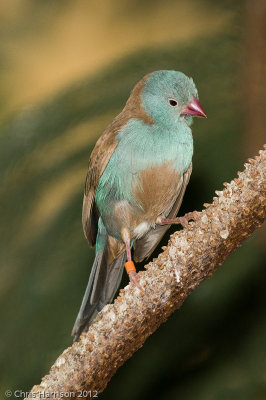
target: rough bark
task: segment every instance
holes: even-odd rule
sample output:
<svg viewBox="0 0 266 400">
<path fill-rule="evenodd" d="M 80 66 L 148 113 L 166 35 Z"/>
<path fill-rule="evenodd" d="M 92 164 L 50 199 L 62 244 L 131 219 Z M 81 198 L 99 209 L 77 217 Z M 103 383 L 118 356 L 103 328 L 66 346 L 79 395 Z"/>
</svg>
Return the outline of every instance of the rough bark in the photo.
<svg viewBox="0 0 266 400">
<path fill-rule="evenodd" d="M 74 344 L 63 352 L 52 367 L 49 374 L 44 377 L 40 385 L 34 386 L 32 390 L 38 399 L 50 392 L 50 397 L 73 398 L 90 398 L 96 393 L 103 391 L 109 381 L 119 367 L 137 350 L 143 345 L 145 341 L 168 317 L 175 310 L 179 308 L 190 293 L 205 279 L 209 278 L 219 265 L 250 236 L 253 231 L 262 225 L 266 215 L 265 182 L 266 150 L 261 150 L 259 155 L 245 164 L 245 169 L 229 184 L 225 183 L 225 189 L 216 192 L 212 205 L 205 204 L 205 209 L 201 212 L 199 221 L 189 223 L 188 227 L 175 233 L 171 237 L 168 245 L 160 255 L 146 266 L 146 271 L 139 272 L 139 280 L 144 289 L 143 293 L 130 284 L 123 289 L 112 305 L 107 305 L 98 316 L 97 320 L 81 338 L 80 342 Z"/>
</svg>

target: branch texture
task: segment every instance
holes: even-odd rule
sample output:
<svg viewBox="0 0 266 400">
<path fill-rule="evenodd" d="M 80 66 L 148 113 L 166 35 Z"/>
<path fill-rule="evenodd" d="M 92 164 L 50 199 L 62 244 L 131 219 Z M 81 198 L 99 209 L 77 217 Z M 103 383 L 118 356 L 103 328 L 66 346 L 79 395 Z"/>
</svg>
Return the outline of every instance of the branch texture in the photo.
<svg viewBox="0 0 266 400">
<path fill-rule="evenodd" d="M 83 391 L 92 391 L 82 397 L 89 398 L 93 396 L 93 391 L 101 392 L 119 367 L 137 350 L 143 345 L 145 341 L 168 317 L 172 312 L 180 307 L 188 295 L 205 279 L 210 278 L 212 274 L 223 261 L 248 238 L 255 229 L 262 225 L 266 215 L 265 178 L 266 162 L 266 150 L 261 150 L 259 155 L 245 164 L 245 171 L 238 173 L 238 177 L 225 186 L 224 191 L 217 191 L 212 204 L 204 204 L 205 208 L 200 214 L 199 220 L 189 223 L 188 227 L 175 233 L 171 237 L 168 245 L 160 255 L 146 266 L 146 271 L 142 271 L 138 274 L 141 285 L 144 289 L 143 293 L 130 284 L 120 291 L 119 295 L 112 305 L 107 305 L 98 315 L 97 320 L 81 338 L 80 342 L 74 344 L 63 352 L 52 367 L 49 374 L 44 377 L 40 385 L 34 386 L 31 393 L 36 392 L 36 398 L 42 398 L 40 394 L 54 393 L 51 397 L 58 393 L 64 398 L 75 398 Z"/>
</svg>

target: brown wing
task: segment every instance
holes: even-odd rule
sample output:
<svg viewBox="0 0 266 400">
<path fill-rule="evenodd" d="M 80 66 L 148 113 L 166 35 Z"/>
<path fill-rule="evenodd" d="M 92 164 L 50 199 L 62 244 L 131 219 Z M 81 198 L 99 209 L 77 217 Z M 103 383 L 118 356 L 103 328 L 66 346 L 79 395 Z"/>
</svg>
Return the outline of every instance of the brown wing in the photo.
<svg viewBox="0 0 266 400">
<path fill-rule="evenodd" d="M 141 102 L 141 94 L 143 86 L 149 74 L 135 85 L 127 102 L 123 110 L 113 121 L 107 128 L 96 144 L 92 152 L 90 157 L 88 169 L 85 186 L 85 190 L 83 202 L 82 221 L 84 233 L 90 245 L 95 246 L 98 222 L 99 217 L 96 205 L 94 201 L 95 194 L 99 180 L 107 164 L 117 145 L 116 138 L 117 134 L 130 118 L 137 118 L 142 120 L 146 123 L 152 124 L 153 120 L 146 113 L 142 107 Z"/>
<path fill-rule="evenodd" d="M 118 116 L 98 140 L 90 156 L 88 170 L 86 178 L 83 202 L 82 218 L 83 230 L 86 238 L 91 246 L 95 246 L 98 223 L 98 217 L 99 219 L 97 208 L 94 200 L 97 187 L 100 178 L 109 161 L 109 160 L 117 145 L 115 138 L 118 131 L 118 126 L 115 122 L 119 116 Z"/>
<path fill-rule="evenodd" d="M 148 258 L 152 253 L 157 246 L 163 236 L 170 227 L 170 225 L 157 225 L 155 229 L 151 228 L 143 237 L 139 239 L 134 242 L 134 260 L 138 262 L 142 261 L 144 258 Z M 177 189 L 177 197 L 175 202 L 170 212 L 166 217 L 169 218 L 173 218 L 176 216 L 181 205 L 186 188 L 189 181 L 192 170 L 192 162 L 188 169 L 184 174 Z"/>
</svg>

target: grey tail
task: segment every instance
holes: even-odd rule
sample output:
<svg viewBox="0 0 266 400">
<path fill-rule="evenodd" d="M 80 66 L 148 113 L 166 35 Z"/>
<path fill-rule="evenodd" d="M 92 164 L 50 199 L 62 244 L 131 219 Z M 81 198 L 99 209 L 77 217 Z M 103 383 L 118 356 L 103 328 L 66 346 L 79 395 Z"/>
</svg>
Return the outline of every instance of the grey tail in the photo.
<svg viewBox="0 0 266 400">
<path fill-rule="evenodd" d="M 107 304 L 112 301 L 119 286 L 121 281 L 125 262 L 126 260 L 126 252 L 124 252 L 108 265 L 108 246 L 106 245 L 103 251 L 96 253 L 90 276 L 80 309 L 72 331 L 73 341 L 77 341 L 83 331 L 87 330 L 94 320 L 99 311 Z"/>
</svg>

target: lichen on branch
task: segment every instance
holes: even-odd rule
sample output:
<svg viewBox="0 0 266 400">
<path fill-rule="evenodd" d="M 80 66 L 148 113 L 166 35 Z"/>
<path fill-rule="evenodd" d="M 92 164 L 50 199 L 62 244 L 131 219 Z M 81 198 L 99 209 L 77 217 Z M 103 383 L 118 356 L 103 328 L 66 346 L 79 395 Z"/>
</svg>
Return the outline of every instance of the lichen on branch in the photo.
<svg viewBox="0 0 266 400">
<path fill-rule="evenodd" d="M 62 398 L 69 398 L 70 391 L 72 398 L 77 398 L 81 391 L 88 391 L 88 399 L 92 396 L 93 391 L 101 392 L 119 367 L 136 351 L 143 345 L 145 341 L 168 317 L 175 310 L 179 308 L 187 297 L 204 279 L 209 278 L 219 265 L 250 236 L 253 231 L 262 225 L 266 215 L 265 177 L 266 165 L 266 149 L 260 151 L 258 156 L 246 163 L 244 171 L 239 173 L 237 178 L 225 185 L 223 191 L 217 191 L 212 204 L 205 204 L 205 209 L 201 212 L 198 220 L 189 224 L 186 228 L 173 234 L 168 244 L 158 258 L 149 263 L 146 267 L 146 271 L 142 271 L 138 274 L 143 292 L 130 284 L 122 289 L 112 305 L 107 305 L 99 314 L 96 321 L 89 329 L 87 333 L 82 334 L 80 342 L 75 343 L 63 352 L 52 367 L 49 374 L 45 376 L 40 384 L 33 387 L 32 391 L 38 395 L 34 398 L 42 398 L 40 393 L 59 393 Z"/>
</svg>

